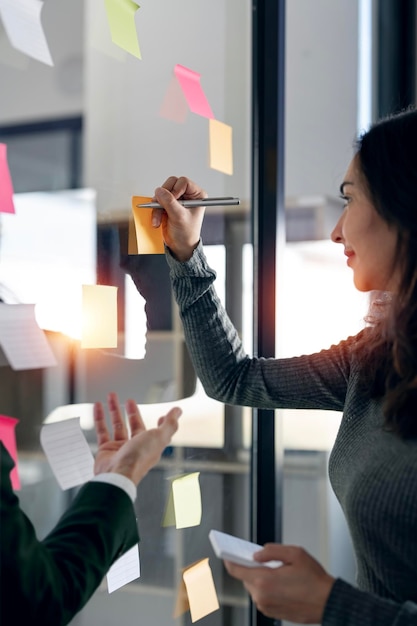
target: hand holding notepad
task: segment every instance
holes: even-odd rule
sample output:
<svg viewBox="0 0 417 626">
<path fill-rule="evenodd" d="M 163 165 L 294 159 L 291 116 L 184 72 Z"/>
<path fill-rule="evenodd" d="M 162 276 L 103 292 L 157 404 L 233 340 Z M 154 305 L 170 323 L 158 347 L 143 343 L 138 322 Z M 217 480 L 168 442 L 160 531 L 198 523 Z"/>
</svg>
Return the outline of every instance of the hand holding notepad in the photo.
<svg viewBox="0 0 417 626">
<path fill-rule="evenodd" d="M 247 567 L 264 567 L 275 568 L 283 565 L 282 561 L 275 561 L 259 562 L 254 560 L 253 555 L 264 547 L 263 546 L 234 536 L 217 530 L 211 530 L 209 533 L 209 538 L 216 556 L 222 559 Z"/>
</svg>

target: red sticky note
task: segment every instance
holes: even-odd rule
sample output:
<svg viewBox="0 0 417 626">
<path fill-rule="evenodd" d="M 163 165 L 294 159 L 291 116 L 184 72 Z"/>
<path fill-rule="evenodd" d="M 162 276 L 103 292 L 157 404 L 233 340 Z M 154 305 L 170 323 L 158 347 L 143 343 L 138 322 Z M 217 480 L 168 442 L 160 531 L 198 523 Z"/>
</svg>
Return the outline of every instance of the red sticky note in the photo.
<svg viewBox="0 0 417 626">
<path fill-rule="evenodd" d="M 21 487 L 18 471 L 17 446 L 16 445 L 15 428 L 19 420 L 8 416 L 0 415 L 0 439 L 16 464 L 10 474 L 11 481 L 13 489 L 19 490 Z"/>
<path fill-rule="evenodd" d="M 213 113 L 202 88 L 200 84 L 200 74 L 197 73 L 183 66 L 177 64 L 174 69 L 175 75 L 182 89 L 190 110 L 195 113 L 207 118 L 213 119 L 214 117 Z"/>
<path fill-rule="evenodd" d="M 15 209 L 13 199 L 13 187 L 8 164 L 7 157 L 7 145 L 0 143 L 0 212 L 15 214 Z"/>
</svg>

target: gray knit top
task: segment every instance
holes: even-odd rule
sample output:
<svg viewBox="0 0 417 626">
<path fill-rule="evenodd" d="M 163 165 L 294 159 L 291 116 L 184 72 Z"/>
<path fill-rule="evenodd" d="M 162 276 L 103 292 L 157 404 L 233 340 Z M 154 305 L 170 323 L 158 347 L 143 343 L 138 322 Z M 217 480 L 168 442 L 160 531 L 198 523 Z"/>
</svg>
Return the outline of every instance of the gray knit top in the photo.
<svg viewBox="0 0 417 626">
<path fill-rule="evenodd" d="M 216 275 L 208 266 L 201 243 L 189 261 L 184 263 L 176 261 L 167 248 L 166 255 L 175 297 L 178 304 L 188 348 L 197 374 L 209 396 L 225 403 L 262 408 L 305 408 L 344 411 L 341 424 L 329 462 L 330 481 L 347 519 L 354 547 L 357 565 L 357 588 L 337 578 L 326 605 L 322 624 L 326 626 L 394 626 L 417 625 L 417 441 L 405 441 L 383 429 L 381 401 L 372 399 L 359 381 L 360 361 L 352 349 L 356 339 L 352 337 L 316 354 L 283 359 L 250 357 L 244 352 L 241 341 L 219 300 L 212 284 Z"/>
</svg>

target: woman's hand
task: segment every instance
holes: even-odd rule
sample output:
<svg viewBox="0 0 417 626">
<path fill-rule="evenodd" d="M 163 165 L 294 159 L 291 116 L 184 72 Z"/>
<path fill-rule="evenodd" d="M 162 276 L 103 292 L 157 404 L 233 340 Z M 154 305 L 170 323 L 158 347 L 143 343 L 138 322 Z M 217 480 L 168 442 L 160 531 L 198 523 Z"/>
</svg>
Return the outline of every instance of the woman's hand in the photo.
<svg viewBox="0 0 417 626">
<path fill-rule="evenodd" d="M 163 185 L 155 190 L 154 198 L 165 210 L 153 209 L 152 222 L 154 227 L 162 227 L 164 241 L 176 258 L 181 261 L 185 261 L 191 258 L 194 250 L 199 243 L 204 215 L 204 202 L 201 207 L 191 208 L 184 208 L 177 200 L 203 199 L 207 197 L 207 193 L 188 178 L 170 176 Z"/>
<path fill-rule="evenodd" d="M 99 402 L 94 404 L 94 421 L 98 444 L 98 450 L 95 457 L 94 473 L 113 472 L 121 474 L 129 478 L 137 485 L 140 481 L 159 460 L 163 451 L 170 443 L 172 437 L 178 427 L 178 419 L 182 412 L 180 408 L 174 408 L 169 411 L 166 416 L 159 418 L 157 428 L 147 430 L 144 424 L 135 400 L 129 399 L 125 405 L 131 432 L 130 437 L 116 394 L 111 392 L 108 396 L 108 405 L 113 432 L 113 437 L 111 437 L 107 427 L 103 405 Z"/>
<path fill-rule="evenodd" d="M 299 623 L 321 623 L 326 603 L 335 580 L 322 568 L 320 564 L 303 549 L 298 547 L 270 543 L 265 545 L 263 549 L 255 554 L 254 558 L 261 562 L 273 560 L 280 560 L 285 564 L 277 568 L 264 567 L 260 568 L 250 568 L 241 566 L 225 561 L 225 566 L 230 575 L 242 581 L 258 610 L 268 617 Z"/>
</svg>

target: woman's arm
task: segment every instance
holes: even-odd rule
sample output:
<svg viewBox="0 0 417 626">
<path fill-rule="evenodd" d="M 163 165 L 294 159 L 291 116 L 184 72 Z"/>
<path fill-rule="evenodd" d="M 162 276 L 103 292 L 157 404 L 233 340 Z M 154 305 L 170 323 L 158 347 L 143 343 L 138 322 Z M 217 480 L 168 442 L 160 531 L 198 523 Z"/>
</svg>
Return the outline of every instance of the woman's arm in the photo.
<svg viewBox="0 0 417 626">
<path fill-rule="evenodd" d="M 287 359 L 263 358 L 251 358 L 244 351 L 240 337 L 219 300 L 214 288 L 215 272 L 208 267 L 201 241 L 187 262 L 178 262 L 167 248 L 166 256 L 170 269 L 171 282 L 183 324 L 186 342 L 197 374 L 209 396 L 226 403 L 263 408 L 316 408 L 342 410 L 344 403 L 352 359 L 353 338 L 320 353 Z"/>
</svg>

